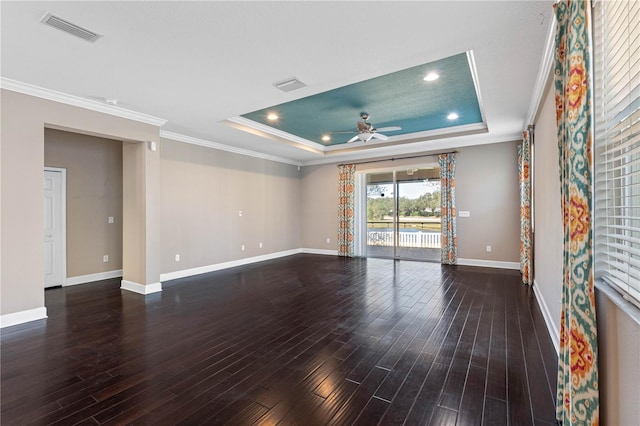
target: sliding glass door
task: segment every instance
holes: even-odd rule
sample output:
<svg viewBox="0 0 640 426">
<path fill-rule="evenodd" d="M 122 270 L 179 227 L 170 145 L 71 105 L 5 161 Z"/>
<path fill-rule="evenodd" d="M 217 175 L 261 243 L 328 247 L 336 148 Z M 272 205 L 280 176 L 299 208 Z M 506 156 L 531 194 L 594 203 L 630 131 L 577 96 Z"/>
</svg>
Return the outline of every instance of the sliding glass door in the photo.
<svg viewBox="0 0 640 426">
<path fill-rule="evenodd" d="M 414 168 L 367 174 L 366 178 L 367 203 L 367 241 L 366 248 L 368 257 L 379 257 L 436 261 L 440 261 L 440 189 L 439 170 L 436 166 L 429 168 Z"/>
</svg>

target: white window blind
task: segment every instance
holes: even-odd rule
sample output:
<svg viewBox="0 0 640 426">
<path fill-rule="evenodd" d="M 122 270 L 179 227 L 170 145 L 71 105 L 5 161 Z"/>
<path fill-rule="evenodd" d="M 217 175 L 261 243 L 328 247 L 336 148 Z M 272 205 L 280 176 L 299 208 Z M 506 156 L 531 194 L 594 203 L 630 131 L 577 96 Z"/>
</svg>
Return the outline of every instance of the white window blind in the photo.
<svg viewBox="0 0 640 426">
<path fill-rule="evenodd" d="M 619 290 L 628 299 L 640 307 L 640 1 L 596 1 L 593 12 L 595 131 L 595 269 L 596 278 L 602 279 Z"/>
</svg>

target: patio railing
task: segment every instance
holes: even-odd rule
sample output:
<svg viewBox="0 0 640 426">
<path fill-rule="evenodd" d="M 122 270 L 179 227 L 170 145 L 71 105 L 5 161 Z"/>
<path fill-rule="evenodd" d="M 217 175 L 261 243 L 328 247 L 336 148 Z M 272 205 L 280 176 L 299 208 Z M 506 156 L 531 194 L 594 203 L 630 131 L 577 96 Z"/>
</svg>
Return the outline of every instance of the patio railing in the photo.
<svg viewBox="0 0 640 426">
<path fill-rule="evenodd" d="M 432 248 L 439 249 L 441 246 L 441 234 L 436 232 L 425 232 L 419 231 L 417 232 L 399 232 L 398 237 L 399 238 L 398 245 L 400 247 L 425 248 Z M 367 244 L 377 246 L 393 246 L 393 232 L 385 231 L 368 231 Z"/>
</svg>

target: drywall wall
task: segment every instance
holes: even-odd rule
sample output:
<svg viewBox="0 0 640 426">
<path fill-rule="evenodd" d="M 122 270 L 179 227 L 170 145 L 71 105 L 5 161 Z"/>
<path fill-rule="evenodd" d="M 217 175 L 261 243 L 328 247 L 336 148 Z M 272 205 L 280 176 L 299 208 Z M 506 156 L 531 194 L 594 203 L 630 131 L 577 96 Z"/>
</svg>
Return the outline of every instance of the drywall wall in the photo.
<svg viewBox="0 0 640 426">
<path fill-rule="evenodd" d="M 519 262 L 519 198 L 517 160 L 517 142 L 502 143 L 462 148 L 457 155 L 455 180 L 456 186 L 456 208 L 458 212 L 457 225 L 458 255 L 459 259 L 467 259 L 506 262 Z M 460 217 L 460 211 L 470 211 L 470 217 Z M 486 245 L 491 245 L 491 252 L 486 251 Z"/>
<path fill-rule="evenodd" d="M 122 187 L 122 142 L 98 137 L 45 128 L 44 159 L 46 166 L 66 169 L 66 214 L 67 278 L 122 269 Z M 109 255 L 109 262 L 103 262 L 103 255 Z M 108 217 L 113 217 L 113 223 L 109 223 Z"/>
<path fill-rule="evenodd" d="M 535 126 L 533 154 L 533 169 L 534 243 L 534 286 L 544 303 L 543 310 L 551 327 L 550 334 L 556 345 L 559 345 L 559 323 L 561 312 L 561 286 L 563 278 L 562 266 L 563 252 L 563 237 L 561 203 L 559 180 L 559 154 L 557 140 L 554 91 L 552 85 L 544 95 L 538 114 Z"/>
<path fill-rule="evenodd" d="M 336 164 L 327 164 L 329 165 L 307 166 L 302 168 L 301 194 L 301 213 L 302 217 L 301 232 L 301 243 L 303 248 L 322 250 L 337 250 L 338 210 L 338 168 Z"/>
<path fill-rule="evenodd" d="M 470 218 L 458 218 L 458 253 L 461 258 L 502 262 L 519 262 L 519 200 L 517 170 L 517 143 L 511 142 L 473 147 L 461 148 L 457 156 L 456 179 L 456 199 L 458 211 L 462 209 L 472 212 Z M 337 237 L 338 169 L 336 164 L 304 167 L 302 175 L 302 242 L 304 248 L 336 250 L 335 238 Z M 365 164 L 357 166 L 357 172 L 368 172 L 377 171 L 387 168 L 433 165 L 437 164 L 435 157 L 425 157 L 416 159 Z M 492 252 L 486 252 L 486 245 L 492 245 Z M 327 238 L 331 238 L 331 244 L 326 243 Z"/>
<path fill-rule="evenodd" d="M 640 370 L 638 366 L 640 359 L 640 325 L 601 292 L 596 290 L 598 334 L 601 412 L 601 424 L 612 425 L 637 425 L 640 418 L 639 390 L 640 386 Z"/>
<path fill-rule="evenodd" d="M 159 127 L 3 89 L 0 98 L 2 111 L 1 118 L 1 211 L 1 262 L 2 266 L 0 289 L 2 296 L 0 304 L 0 315 L 4 315 L 44 308 L 43 246 L 43 205 L 44 135 L 46 127 L 59 129 L 129 141 L 159 141 Z M 154 205 L 146 201 L 144 213 L 129 220 L 137 223 L 135 227 L 141 234 L 131 234 L 128 238 L 135 239 L 143 236 L 145 231 L 160 233 L 157 229 L 151 228 L 146 218 L 155 216 Z M 131 280 L 143 283 L 159 279 L 159 268 L 154 264 L 153 251 L 145 253 L 143 265 L 147 274 L 131 276 Z M 148 167 L 139 171 L 146 176 L 145 185 L 153 187 L 155 182 L 159 182 L 159 176 L 148 176 L 160 169 Z M 144 155 L 150 163 L 160 153 L 144 150 Z M 126 259 L 127 242 L 123 242 L 123 255 Z M 127 271 L 126 265 L 124 273 L 126 279 Z M 125 207 L 128 201 L 123 199 Z"/>
<path fill-rule="evenodd" d="M 561 298 L 563 277 L 562 268 L 562 219 L 560 203 L 559 168 L 555 116 L 555 98 L 552 84 L 546 92 L 539 110 L 535 125 L 534 162 L 534 207 L 535 229 L 534 277 L 537 297 L 546 314 L 551 337 L 557 344 L 559 339 L 559 326 L 561 311 Z M 640 360 L 640 325 L 626 313 L 603 292 L 596 290 L 596 306 L 597 310 L 601 417 L 601 424 L 614 425 L 636 425 L 640 416 L 640 404 L 638 404 L 638 389 L 640 389 L 640 371 L 637 367 Z"/>
<path fill-rule="evenodd" d="M 300 171 L 294 166 L 170 140 L 161 139 L 161 197 L 162 247 L 160 255 L 163 273 L 208 266 L 235 260 L 297 249 L 301 247 L 300 231 L 301 223 Z M 175 255 L 180 255 L 180 261 L 175 260 Z"/>
</svg>

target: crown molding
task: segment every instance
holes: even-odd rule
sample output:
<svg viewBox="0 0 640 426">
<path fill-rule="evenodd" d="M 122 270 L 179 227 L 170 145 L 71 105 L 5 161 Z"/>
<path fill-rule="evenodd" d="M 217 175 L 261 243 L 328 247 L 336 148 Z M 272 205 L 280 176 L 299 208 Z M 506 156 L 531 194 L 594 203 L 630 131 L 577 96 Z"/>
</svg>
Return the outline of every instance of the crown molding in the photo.
<svg viewBox="0 0 640 426">
<path fill-rule="evenodd" d="M 278 129 L 265 125 L 261 123 L 238 116 L 227 119 L 231 122 L 247 128 L 257 130 L 277 137 L 283 139 L 312 148 L 318 151 L 326 151 L 326 147 L 312 141 Z"/>
<path fill-rule="evenodd" d="M 544 50 L 540 61 L 540 65 L 532 94 L 528 111 L 525 122 L 525 126 L 533 125 L 542 102 L 550 75 L 555 55 L 555 46 L 556 20 L 553 16 L 548 32 Z"/>
<path fill-rule="evenodd" d="M 96 101 L 52 90 L 2 77 L 0 79 L 0 88 L 32 96 L 57 102 L 90 110 L 136 121 L 160 127 L 164 125 L 168 120 L 106 104 Z"/>
<path fill-rule="evenodd" d="M 480 90 L 480 86 L 479 79 L 477 73 L 477 69 L 473 52 L 473 50 L 466 51 L 467 59 L 468 63 L 475 89 L 482 121 L 485 127 L 487 126 L 486 121 L 486 116 L 484 112 L 483 101 Z"/>
<path fill-rule="evenodd" d="M 229 152 L 241 155 L 253 157 L 267 160 L 298 166 L 302 164 L 298 161 L 282 157 L 274 156 L 246 149 L 235 147 L 228 145 L 197 138 L 181 134 L 163 130 L 160 130 L 160 137 L 176 141 L 210 148 Z"/>
</svg>

